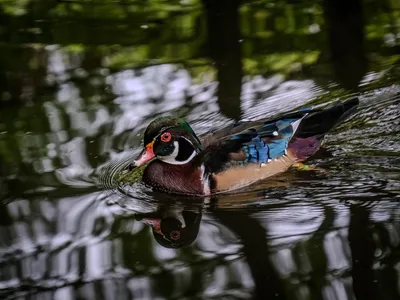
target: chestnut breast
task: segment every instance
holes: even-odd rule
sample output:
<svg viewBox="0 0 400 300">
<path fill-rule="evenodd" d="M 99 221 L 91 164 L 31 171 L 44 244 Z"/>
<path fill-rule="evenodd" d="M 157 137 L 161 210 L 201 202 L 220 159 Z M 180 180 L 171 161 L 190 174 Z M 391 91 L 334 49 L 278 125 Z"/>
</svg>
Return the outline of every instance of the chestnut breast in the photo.
<svg viewBox="0 0 400 300">
<path fill-rule="evenodd" d="M 155 160 L 148 165 L 144 172 L 142 180 L 144 183 L 160 191 L 182 194 L 199 195 L 204 195 L 203 169 L 200 167 L 194 167 L 191 162 L 181 165 L 176 165 L 168 164 L 158 160 Z"/>
</svg>

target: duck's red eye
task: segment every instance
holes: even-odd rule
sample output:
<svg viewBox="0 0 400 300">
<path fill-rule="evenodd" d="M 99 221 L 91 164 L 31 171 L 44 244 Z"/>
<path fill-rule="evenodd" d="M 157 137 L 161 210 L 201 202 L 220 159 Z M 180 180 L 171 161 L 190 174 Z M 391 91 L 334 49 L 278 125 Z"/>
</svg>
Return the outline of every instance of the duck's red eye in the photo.
<svg viewBox="0 0 400 300">
<path fill-rule="evenodd" d="M 180 237 L 180 232 L 178 231 L 172 231 L 170 235 L 171 239 L 176 240 L 178 240 Z"/>
<path fill-rule="evenodd" d="M 171 133 L 167 132 L 166 132 L 162 134 L 161 137 L 161 141 L 164 142 L 168 142 L 170 141 L 172 137 Z"/>
</svg>

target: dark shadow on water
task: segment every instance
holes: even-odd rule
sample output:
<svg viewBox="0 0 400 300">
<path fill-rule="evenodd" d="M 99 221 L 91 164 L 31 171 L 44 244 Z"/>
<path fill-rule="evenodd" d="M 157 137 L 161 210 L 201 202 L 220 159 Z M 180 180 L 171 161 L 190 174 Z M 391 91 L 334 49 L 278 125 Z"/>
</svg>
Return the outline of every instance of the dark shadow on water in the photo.
<svg viewBox="0 0 400 300">
<path fill-rule="evenodd" d="M 380 263 L 383 267 L 380 271 L 376 266 L 376 261 L 380 254 L 378 254 L 384 249 L 389 252 L 397 250 L 392 248 L 389 233 L 387 228 L 381 228 L 380 224 L 372 223 L 370 219 L 371 215 L 368 202 L 362 203 L 350 204 L 350 216 L 349 232 L 348 236 L 352 259 L 352 266 L 353 290 L 357 300 L 368 300 L 381 299 L 394 300 L 400 298 L 398 291 L 395 287 L 397 283 L 395 279 L 397 276 L 395 268 L 389 258 L 386 262 L 381 260 Z"/>
<path fill-rule="evenodd" d="M 13 221 L 11 217 L 7 208 L 7 206 L 0 198 L 0 226 L 9 226 L 13 224 Z"/>
<path fill-rule="evenodd" d="M 352 271 L 353 285 L 355 295 L 358 300 L 378 299 L 378 297 L 376 282 L 374 276 L 373 266 L 375 246 L 374 243 L 372 225 L 369 220 L 369 210 L 361 204 L 359 205 L 350 205 L 350 211 L 351 215 L 350 219 L 349 232 L 348 236 L 352 257 L 352 261 L 353 267 Z"/>
<path fill-rule="evenodd" d="M 217 70 L 217 79 L 219 83 L 217 97 L 221 112 L 228 117 L 236 120 L 240 119 L 242 114 L 240 101 L 241 97 L 242 71 L 241 38 L 239 24 L 239 8 L 242 0 L 202 0 L 206 12 L 207 20 L 208 43 L 207 44 L 208 54 L 215 63 Z"/>
<path fill-rule="evenodd" d="M 353 90 L 357 89 L 360 82 L 368 70 L 368 62 L 364 48 L 365 40 L 365 24 L 363 14 L 363 0 L 323 0 L 324 16 L 326 21 L 331 61 L 335 78 L 342 88 Z"/>
<path fill-rule="evenodd" d="M 236 212 L 218 211 L 213 213 L 220 221 L 224 225 L 228 227 L 234 233 L 239 237 L 243 246 L 243 251 L 248 264 L 255 284 L 254 299 L 287 299 L 282 284 L 276 271 L 271 262 L 269 254 L 270 250 L 268 246 L 267 233 L 265 229 L 247 212 Z"/>
</svg>

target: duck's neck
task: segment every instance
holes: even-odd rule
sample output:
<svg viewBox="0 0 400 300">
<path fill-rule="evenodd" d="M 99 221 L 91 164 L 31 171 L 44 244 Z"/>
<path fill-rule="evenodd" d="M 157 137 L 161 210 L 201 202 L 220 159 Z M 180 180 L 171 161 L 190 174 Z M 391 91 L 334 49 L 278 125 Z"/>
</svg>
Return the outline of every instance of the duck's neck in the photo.
<svg viewBox="0 0 400 300">
<path fill-rule="evenodd" d="M 208 195 L 211 193 L 210 188 L 209 174 L 207 172 L 203 164 L 198 165 L 191 161 L 185 164 L 177 165 L 170 164 L 157 160 L 155 160 L 148 165 L 143 174 L 143 182 L 160 191 L 180 194 L 193 195 Z"/>
</svg>

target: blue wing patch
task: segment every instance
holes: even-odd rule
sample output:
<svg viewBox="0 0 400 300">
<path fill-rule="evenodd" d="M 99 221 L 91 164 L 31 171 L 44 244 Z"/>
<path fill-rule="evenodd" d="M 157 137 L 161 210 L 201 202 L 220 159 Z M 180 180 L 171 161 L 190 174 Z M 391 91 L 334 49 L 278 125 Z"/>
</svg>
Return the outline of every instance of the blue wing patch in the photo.
<svg viewBox="0 0 400 300">
<path fill-rule="evenodd" d="M 271 160 L 279 157 L 285 154 L 288 143 L 294 134 L 302 118 L 292 118 L 290 119 L 284 119 L 265 124 L 260 128 L 253 128 L 239 134 L 232 136 L 232 139 L 237 140 L 243 140 L 242 148 L 247 158 L 245 162 L 260 163 L 266 163 Z"/>
<path fill-rule="evenodd" d="M 244 144 L 242 148 L 247 157 L 247 158 L 246 162 L 261 163 L 266 162 L 271 159 L 270 154 L 270 148 L 260 137 L 256 137 L 249 142 Z"/>
</svg>

